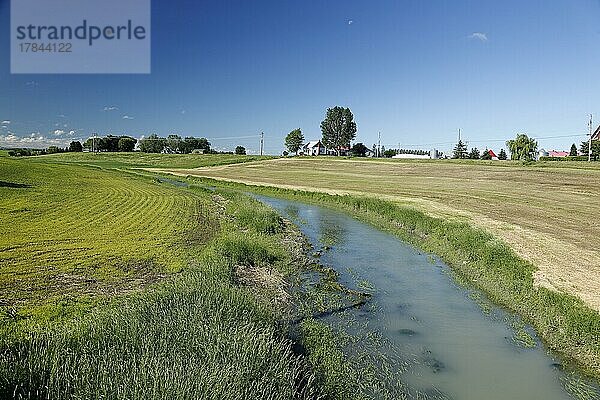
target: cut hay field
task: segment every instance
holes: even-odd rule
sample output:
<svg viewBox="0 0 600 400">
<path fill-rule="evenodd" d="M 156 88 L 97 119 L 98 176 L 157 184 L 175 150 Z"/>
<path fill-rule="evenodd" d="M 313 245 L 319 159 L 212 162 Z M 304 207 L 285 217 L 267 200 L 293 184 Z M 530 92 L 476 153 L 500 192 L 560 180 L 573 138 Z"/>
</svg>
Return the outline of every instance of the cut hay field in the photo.
<svg viewBox="0 0 600 400">
<path fill-rule="evenodd" d="M 233 181 L 242 183 L 338 194 L 349 194 L 375 197 L 414 207 L 430 215 L 452 220 L 466 221 L 491 233 L 504 240 L 520 256 L 534 264 L 538 269 L 534 275 L 536 284 L 558 291 L 576 295 L 593 308 L 600 311 L 600 174 L 600 165 L 584 163 L 541 163 L 526 165 L 511 162 L 389 161 L 324 158 L 287 158 L 233 165 L 188 169 L 160 168 L 165 172 Z"/>
<path fill-rule="evenodd" d="M 206 229 L 211 229 L 207 201 L 191 193 L 112 171 L 103 171 L 77 166 L 56 165 L 32 160 L 0 157 L 0 292 L 5 305 L 32 312 L 45 304 L 52 304 L 55 310 L 41 309 L 51 314 L 61 312 L 60 304 L 68 304 L 73 295 L 107 295 L 134 290 L 159 279 L 162 275 L 179 271 L 185 267 L 188 248 L 184 248 L 185 242 L 195 240 L 190 234 L 201 225 Z M 215 232 L 206 231 L 206 239 Z"/>
</svg>

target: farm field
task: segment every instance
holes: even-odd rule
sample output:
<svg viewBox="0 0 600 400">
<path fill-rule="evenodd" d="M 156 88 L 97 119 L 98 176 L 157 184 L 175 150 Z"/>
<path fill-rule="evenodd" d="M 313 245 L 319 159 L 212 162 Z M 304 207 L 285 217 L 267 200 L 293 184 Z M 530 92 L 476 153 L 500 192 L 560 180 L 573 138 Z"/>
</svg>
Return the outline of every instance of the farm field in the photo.
<svg viewBox="0 0 600 400">
<path fill-rule="evenodd" d="M 467 221 L 503 239 L 518 255 L 531 262 L 538 268 L 534 275 L 535 283 L 553 290 L 576 295 L 594 309 L 600 310 L 600 254 L 597 250 L 600 246 L 600 168 L 597 164 L 577 163 L 542 163 L 527 165 L 508 162 L 388 161 L 322 158 L 286 158 L 234 165 L 189 169 L 154 169 L 176 174 L 223 179 L 242 183 L 338 194 L 349 194 L 375 197 L 414 207 L 431 215 L 453 220 Z"/>
</svg>

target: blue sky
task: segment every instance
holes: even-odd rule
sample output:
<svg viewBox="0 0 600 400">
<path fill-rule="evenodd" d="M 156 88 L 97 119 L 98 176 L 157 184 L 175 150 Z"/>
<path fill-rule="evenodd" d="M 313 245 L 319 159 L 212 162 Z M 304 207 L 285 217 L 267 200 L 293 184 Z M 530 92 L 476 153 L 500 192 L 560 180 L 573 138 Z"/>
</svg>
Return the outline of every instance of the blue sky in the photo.
<svg viewBox="0 0 600 400">
<path fill-rule="evenodd" d="M 144 75 L 11 75 L 9 51 L 10 4 L 7 0 L 0 1 L 0 111 L 0 144 L 33 145 L 87 137 L 93 132 L 140 136 L 152 133 L 208 137 L 216 148 L 231 149 L 242 143 L 252 152 L 258 151 L 258 134 L 265 131 L 265 151 L 275 154 L 283 151 L 283 138 L 290 130 L 301 127 L 307 140 L 320 138 L 319 126 L 327 107 L 338 105 L 352 108 L 358 127 L 357 140 L 372 146 L 380 130 L 385 147 L 435 148 L 450 150 L 460 128 L 471 146 L 497 148 L 520 131 L 541 138 L 585 134 L 589 112 L 600 122 L 600 0 L 532 1 L 367 1 L 363 0 L 299 1 L 152 1 L 152 74 Z M 585 136 L 539 139 L 540 147 L 564 149 L 583 140 Z"/>
</svg>

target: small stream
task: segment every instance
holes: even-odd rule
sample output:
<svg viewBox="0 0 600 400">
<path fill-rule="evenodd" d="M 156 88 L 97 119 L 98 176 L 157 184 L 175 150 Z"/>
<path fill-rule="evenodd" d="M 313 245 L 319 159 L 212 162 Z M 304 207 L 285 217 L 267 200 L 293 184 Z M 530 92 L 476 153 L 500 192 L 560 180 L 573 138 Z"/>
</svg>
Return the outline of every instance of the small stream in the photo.
<svg viewBox="0 0 600 400">
<path fill-rule="evenodd" d="M 568 371 L 544 348 L 531 329 L 523 324 L 517 317 L 491 305 L 482 294 L 458 283 L 450 269 L 437 258 L 422 253 L 391 235 L 378 230 L 339 212 L 311 205 L 260 196 L 255 196 L 297 224 L 319 254 L 319 263 L 334 268 L 340 275 L 340 282 L 350 288 L 373 294 L 366 306 L 327 316 L 321 319 L 334 327 L 344 327 L 350 333 L 376 339 L 369 342 L 358 341 L 356 347 L 371 354 L 373 363 L 388 376 L 390 390 L 397 390 L 398 398 L 475 400 L 538 399 L 598 399 L 598 390 L 590 385 L 574 371 Z M 376 398 L 384 390 L 376 387 L 370 390 Z"/>
</svg>

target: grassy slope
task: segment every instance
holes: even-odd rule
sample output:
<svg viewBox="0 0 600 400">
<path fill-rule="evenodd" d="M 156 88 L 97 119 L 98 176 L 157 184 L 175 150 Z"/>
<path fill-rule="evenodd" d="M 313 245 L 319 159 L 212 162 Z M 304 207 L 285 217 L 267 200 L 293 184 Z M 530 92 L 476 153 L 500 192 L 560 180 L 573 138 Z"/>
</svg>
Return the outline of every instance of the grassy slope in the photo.
<svg viewBox="0 0 600 400">
<path fill-rule="evenodd" d="M 167 186 L 109 171 L 102 171 L 76 166 L 52 165 L 40 162 L 2 157 L 0 161 L 0 180 L 7 183 L 0 185 L 0 288 L 5 303 L 19 308 L 26 314 L 29 305 L 58 304 L 63 300 L 67 301 L 74 293 L 91 295 L 127 291 L 158 279 L 161 274 L 176 272 L 186 267 L 184 240 L 180 240 L 188 233 L 201 228 L 206 240 L 214 233 L 213 221 L 209 219 L 207 200 Z M 16 183 L 22 187 L 11 187 L 11 183 Z"/>
<path fill-rule="evenodd" d="M 450 221 L 430 216 L 411 207 L 403 206 L 384 200 L 348 195 L 333 195 L 260 186 L 248 186 L 236 183 L 227 183 L 199 178 L 205 184 L 227 186 L 331 207 L 345 211 L 357 218 L 398 236 L 402 239 L 423 249 L 438 255 L 471 284 L 487 293 L 492 301 L 521 315 L 528 323 L 532 324 L 540 336 L 550 348 L 594 377 L 600 380 L 600 314 L 588 307 L 579 299 L 567 294 L 560 294 L 542 287 L 534 287 L 533 276 L 536 267 L 522 259 L 495 237 L 464 222 Z"/>
<path fill-rule="evenodd" d="M 136 153 L 85 153 L 64 153 L 38 157 L 35 159 L 42 159 L 46 163 L 65 163 L 83 165 L 90 165 L 105 168 L 130 168 L 153 167 L 184 168 L 195 168 L 207 166 L 213 166 L 243 163 L 260 160 L 265 160 L 273 158 L 269 156 L 247 156 L 212 154 L 201 155 L 191 154 L 158 154 Z"/>
<path fill-rule="evenodd" d="M 597 164 L 577 163 L 545 163 L 529 166 L 513 163 L 463 161 L 459 162 L 352 160 L 340 160 L 331 158 L 299 159 L 294 158 L 266 161 L 246 166 L 242 165 L 194 170 L 178 170 L 177 173 L 228 179 L 242 182 L 333 193 L 346 193 L 372 196 L 415 207 L 432 215 L 455 220 L 468 221 L 502 238 L 522 257 L 534 263 L 540 270 L 535 274 L 538 283 L 577 295 L 593 307 L 600 310 L 600 235 L 600 225 L 596 223 L 600 210 L 600 169 Z"/>
<path fill-rule="evenodd" d="M 198 189 L 183 189 L 120 172 L 52 163 L 43 158 L 14 160 L 0 157 L 2 249 L 3 304 L 0 325 L 0 397 L 53 398 L 267 398 L 271 399 L 314 398 L 318 393 L 314 379 L 302 360 L 293 355 L 290 344 L 279 327 L 280 310 L 270 302 L 274 288 L 239 286 L 235 273 L 236 265 L 290 273 L 291 260 L 284 246 L 279 216 L 244 196 L 222 195 Z M 87 299 L 108 298 L 103 307 L 87 307 Z M 156 273 L 161 282 L 148 287 L 148 276 Z M 124 291 L 111 290 L 125 283 Z M 56 280 L 55 286 L 42 284 Z M 94 291 L 99 287 L 112 291 Z"/>
</svg>

